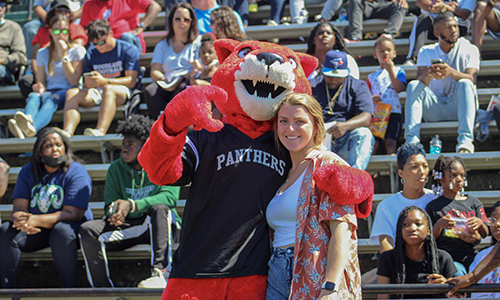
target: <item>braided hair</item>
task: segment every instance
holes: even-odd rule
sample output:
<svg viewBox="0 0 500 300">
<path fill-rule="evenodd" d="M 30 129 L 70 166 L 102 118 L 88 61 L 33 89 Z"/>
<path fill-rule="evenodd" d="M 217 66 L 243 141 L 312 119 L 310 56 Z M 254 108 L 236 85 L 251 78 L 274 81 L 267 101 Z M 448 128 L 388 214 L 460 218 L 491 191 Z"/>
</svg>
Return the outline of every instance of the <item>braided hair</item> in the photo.
<svg viewBox="0 0 500 300">
<path fill-rule="evenodd" d="M 425 238 L 424 243 L 424 250 L 425 254 L 424 263 L 429 274 L 440 274 L 440 267 L 438 259 L 437 247 L 436 242 L 432 234 L 432 223 L 429 215 L 422 209 L 416 206 L 408 206 L 403 209 L 400 214 L 397 222 L 396 233 L 396 238 L 394 250 L 395 254 L 396 283 L 401 284 L 405 283 L 406 277 L 406 267 L 405 244 L 402 236 L 403 224 L 409 213 L 414 210 L 420 211 L 425 217 L 430 235 Z M 403 293 L 398 296 L 399 300 L 403 298 Z"/>
<path fill-rule="evenodd" d="M 451 169 L 452 164 L 456 162 L 460 163 L 463 167 L 465 172 L 464 179 L 464 185 L 467 186 L 467 179 L 466 181 L 467 175 L 465 165 L 461 158 L 457 156 L 449 157 L 445 156 L 441 154 L 436 161 L 432 174 L 432 188 L 435 194 L 440 195 L 444 192 L 441 183 L 441 179 L 443 178 L 444 170 L 448 169 L 450 173 L 450 181 L 451 179 L 451 175 L 452 167 Z M 463 194 L 463 188 L 461 192 Z"/>
</svg>

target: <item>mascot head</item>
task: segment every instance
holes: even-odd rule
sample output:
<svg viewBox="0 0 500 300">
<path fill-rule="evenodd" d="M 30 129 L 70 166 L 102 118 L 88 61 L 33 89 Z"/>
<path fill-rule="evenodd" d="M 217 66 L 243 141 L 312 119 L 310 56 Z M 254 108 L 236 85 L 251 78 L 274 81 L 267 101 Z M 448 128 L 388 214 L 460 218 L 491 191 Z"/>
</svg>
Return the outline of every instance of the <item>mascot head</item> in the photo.
<svg viewBox="0 0 500 300">
<path fill-rule="evenodd" d="M 272 129 L 272 120 L 277 107 L 287 94 L 294 92 L 311 94 L 311 88 L 307 78 L 315 69 L 317 65 L 317 58 L 306 54 L 297 53 L 290 49 L 276 44 L 254 41 L 241 42 L 229 39 L 223 39 L 215 42 L 214 46 L 217 52 L 219 61 L 221 65 L 213 76 L 211 83 L 224 89 L 228 94 L 228 100 L 224 105 L 217 108 L 225 115 L 225 122 L 234 126 L 253 138 Z"/>
</svg>

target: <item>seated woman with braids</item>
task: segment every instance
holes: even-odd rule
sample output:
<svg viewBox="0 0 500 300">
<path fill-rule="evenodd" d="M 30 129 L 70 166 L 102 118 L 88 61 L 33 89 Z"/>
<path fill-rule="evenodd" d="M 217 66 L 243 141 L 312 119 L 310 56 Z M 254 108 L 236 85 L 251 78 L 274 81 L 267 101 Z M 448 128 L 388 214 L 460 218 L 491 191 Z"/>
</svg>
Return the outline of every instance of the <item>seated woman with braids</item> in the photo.
<svg viewBox="0 0 500 300">
<path fill-rule="evenodd" d="M 423 210 L 416 206 L 408 206 L 401 211 L 397 222 L 396 237 L 394 249 L 381 253 L 378 262 L 378 284 L 401 283 L 418 283 L 441 284 L 456 273 L 456 269 L 450 255 L 444 250 L 437 249 L 436 243 L 432 233 L 432 225 L 429 215 Z M 390 299 L 399 298 L 413 299 L 416 298 L 444 298 L 442 294 L 435 295 L 425 294 L 408 294 L 404 295 L 391 295 Z M 385 294 L 380 294 L 377 299 L 389 299 L 389 295 Z"/>
</svg>

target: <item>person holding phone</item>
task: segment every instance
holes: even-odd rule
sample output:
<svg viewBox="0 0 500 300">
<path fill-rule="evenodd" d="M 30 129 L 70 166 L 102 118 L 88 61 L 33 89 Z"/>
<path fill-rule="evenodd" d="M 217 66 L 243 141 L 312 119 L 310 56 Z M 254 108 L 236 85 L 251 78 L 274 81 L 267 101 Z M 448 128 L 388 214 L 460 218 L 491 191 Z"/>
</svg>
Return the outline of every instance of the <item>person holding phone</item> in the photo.
<svg viewBox="0 0 500 300">
<path fill-rule="evenodd" d="M 84 89 L 75 88 L 67 91 L 64 115 L 64 134 L 69 137 L 73 135 L 80 120 L 79 107 L 92 107 L 100 104 L 97 124 L 96 128 L 86 128 L 82 134 L 89 136 L 103 136 L 107 132 L 116 112 L 116 107 L 125 104 L 131 95 L 131 90 L 136 86 L 139 68 L 139 52 L 134 45 L 115 38 L 107 20 L 93 20 L 88 27 L 88 37 L 92 44 L 89 48 L 83 62 L 84 80 Z"/>
<path fill-rule="evenodd" d="M 150 118 L 157 119 L 160 113 L 173 97 L 186 88 L 189 83 L 191 78 L 197 75 L 193 70 L 191 62 L 198 58 L 198 54 L 201 43 L 201 37 L 198 33 L 198 28 L 196 16 L 193 9 L 189 3 L 179 3 L 171 8 L 168 18 L 168 27 L 172 29 L 168 31 L 166 38 L 158 43 L 154 50 L 151 66 L 151 76 L 153 83 L 146 87 L 144 94 Z"/>
<path fill-rule="evenodd" d="M 478 105 L 475 85 L 476 77 L 480 65 L 479 52 L 478 48 L 467 40 L 459 36 L 459 26 L 454 16 L 450 11 L 436 16 L 433 23 L 434 33 L 438 38 L 438 43 L 422 47 L 419 52 L 417 64 L 417 79 L 410 82 L 407 88 L 407 96 L 405 108 L 405 135 L 406 143 L 415 143 L 420 142 L 420 124 L 423 118 L 426 122 L 459 121 L 456 151 L 460 153 L 474 153 L 473 135 L 475 116 Z"/>
<path fill-rule="evenodd" d="M 56 111 L 64 107 L 66 92 L 70 89 L 77 86 L 83 70 L 83 58 L 86 52 L 85 48 L 73 42 L 70 36 L 70 20 L 68 16 L 64 14 L 60 14 L 50 19 L 49 29 L 50 44 L 38 51 L 37 58 L 37 81 L 33 86 L 33 91 L 27 96 L 25 112 L 17 111 L 12 119 L 8 120 L 8 127 L 11 133 L 15 136 L 22 139 L 26 137 L 34 137 L 38 131 L 48 125 Z"/>
</svg>

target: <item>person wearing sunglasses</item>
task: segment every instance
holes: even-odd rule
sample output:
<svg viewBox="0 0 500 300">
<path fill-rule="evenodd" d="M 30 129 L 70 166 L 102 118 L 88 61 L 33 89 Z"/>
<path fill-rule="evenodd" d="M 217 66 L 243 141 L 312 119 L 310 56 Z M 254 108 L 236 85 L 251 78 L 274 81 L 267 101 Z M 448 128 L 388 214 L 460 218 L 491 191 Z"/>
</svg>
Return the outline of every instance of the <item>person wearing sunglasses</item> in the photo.
<svg viewBox="0 0 500 300">
<path fill-rule="evenodd" d="M 52 18 L 58 15 L 63 14 L 72 20 L 74 19 L 75 15 L 70 9 L 73 4 L 66 0 L 55 0 L 50 3 L 50 9 L 47 13 L 45 18 L 44 27 L 40 27 L 31 41 L 32 51 L 27 54 L 32 56 L 31 62 L 32 72 L 28 72 L 19 79 L 18 84 L 23 98 L 26 99 L 31 92 L 33 91 L 32 86 L 36 81 L 37 67 L 37 54 L 38 50 L 49 45 L 50 41 L 49 35 L 50 25 Z M 82 46 L 85 46 L 88 40 L 85 30 L 80 24 L 70 23 L 69 27 L 70 31 L 70 37 L 74 44 L 78 44 Z"/>
<path fill-rule="evenodd" d="M 151 76 L 153 83 L 146 87 L 144 94 L 148 109 L 148 113 L 151 118 L 156 120 L 165 106 L 173 97 L 186 88 L 192 78 L 196 75 L 193 69 L 191 62 L 198 58 L 198 53 L 201 46 L 201 38 L 198 34 L 198 28 L 195 14 L 190 4 L 186 3 L 179 3 L 172 7 L 168 16 L 169 30 L 165 39 L 159 42 L 156 46 L 154 50 L 151 67 Z"/>
<path fill-rule="evenodd" d="M 37 55 L 37 81 L 33 86 L 33 90 L 27 98 L 25 112 L 17 111 L 12 119 L 8 120 L 8 128 L 13 135 L 24 140 L 25 136 L 30 137 L 34 137 L 38 131 L 48 125 L 56 111 L 63 108 L 67 90 L 78 85 L 81 76 L 83 71 L 83 65 L 82 61 L 86 51 L 82 46 L 75 44 L 71 41 L 69 28 L 70 20 L 66 15 L 61 14 L 51 19 L 49 32 L 50 40 L 49 46 L 40 49 Z"/>
<path fill-rule="evenodd" d="M 88 36 L 92 44 L 89 48 L 83 62 L 84 78 L 84 89 L 75 88 L 67 91 L 64 112 L 64 134 L 71 137 L 80 121 L 79 107 L 92 107 L 100 104 L 97 124 L 97 128 L 86 128 L 83 134 L 90 136 L 103 136 L 107 132 L 116 112 L 116 107 L 125 104 L 130 97 L 131 91 L 136 85 L 139 68 L 139 52 L 135 46 L 127 42 L 114 38 L 108 20 L 94 20 L 88 26 Z"/>
<path fill-rule="evenodd" d="M 134 44 L 138 49 L 141 54 L 145 54 L 146 48 L 143 31 L 155 20 L 162 8 L 158 3 L 153 0 L 88 0 L 84 2 L 81 20 L 81 24 L 87 29 L 91 21 L 99 19 L 107 19 L 115 38 Z M 144 17 L 140 20 L 139 13 L 145 13 Z"/>
</svg>

